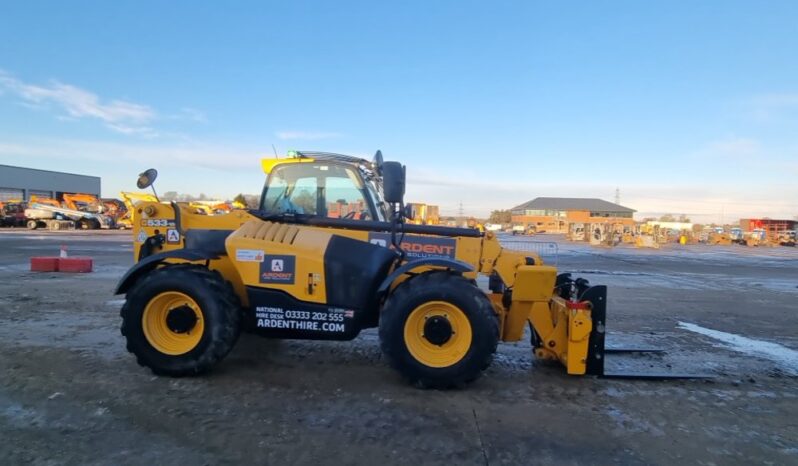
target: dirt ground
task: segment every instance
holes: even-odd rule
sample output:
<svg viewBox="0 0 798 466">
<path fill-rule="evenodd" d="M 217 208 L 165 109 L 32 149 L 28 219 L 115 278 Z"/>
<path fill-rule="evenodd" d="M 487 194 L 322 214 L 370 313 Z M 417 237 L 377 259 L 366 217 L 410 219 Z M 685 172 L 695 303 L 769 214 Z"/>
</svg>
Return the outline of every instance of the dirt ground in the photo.
<svg viewBox="0 0 798 466">
<path fill-rule="evenodd" d="M 528 342 L 500 345 L 496 360 L 483 378 L 463 391 L 423 391 L 406 386 L 381 358 L 376 332 L 366 331 L 354 342 L 273 341 L 244 335 L 231 355 L 209 376 L 178 379 L 155 377 L 125 352 L 118 313 L 123 297 L 111 295 L 116 281 L 133 262 L 130 234 L 111 232 L 44 233 L 0 230 L 0 456 L 3 464 L 476 464 L 798 464 L 798 248 L 672 246 L 659 250 L 603 249 L 558 241 L 556 260 L 561 270 L 577 272 L 595 284 L 609 284 L 609 343 L 658 346 L 669 350 L 666 355 L 628 356 L 614 367 L 712 374 L 711 380 L 647 381 L 568 377 L 561 367 L 533 361 Z M 95 273 L 82 275 L 30 273 L 28 261 L 32 255 L 57 255 L 60 244 L 66 244 L 71 255 L 88 255 L 95 259 Z"/>
</svg>

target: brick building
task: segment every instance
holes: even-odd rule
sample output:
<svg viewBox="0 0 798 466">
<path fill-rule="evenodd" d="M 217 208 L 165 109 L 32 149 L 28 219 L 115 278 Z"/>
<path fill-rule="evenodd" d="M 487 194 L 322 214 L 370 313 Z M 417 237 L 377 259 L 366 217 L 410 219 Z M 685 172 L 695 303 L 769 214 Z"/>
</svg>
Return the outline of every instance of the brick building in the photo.
<svg viewBox="0 0 798 466">
<path fill-rule="evenodd" d="M 539 232 L 558 233 L 568 233 L 571 224 L 594 224 L 598 223 L 631 226 L 635 223 L 633 217 L 635 210 L 623 206 L 599 199 L 591 198 L 565 198 L 539 197 L 511 209 L 512 219 L 513 224 L 524 225 L 525 228 Z"/>
</svg>

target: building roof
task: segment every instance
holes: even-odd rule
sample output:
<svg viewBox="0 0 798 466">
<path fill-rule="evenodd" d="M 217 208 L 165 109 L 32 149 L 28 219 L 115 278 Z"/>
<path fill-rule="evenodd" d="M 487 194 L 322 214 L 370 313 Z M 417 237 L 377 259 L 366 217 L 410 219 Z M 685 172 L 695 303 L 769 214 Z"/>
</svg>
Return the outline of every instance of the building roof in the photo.
<svg viewBox="0 0 798 466">
<path fill-rule="evenodd" d="M 636 210 L 600 199 L 594 198 L 569 198 L 547 197 L 539 197 L 525 203 L 512 208 L 511 210 L 563 210 L 580 211 L 603 212 L 627 212 L 634 213 Z"/>
<path fill-rule="evenodd" d="M 34 168 L 15 166 L 10 165 L 0 164 L 0 169 L 5 168 L 20 170 L 31 171 L 56 174 L 92 178 L 100 179 L 99 176 L 92 175 L 78 174 L 69 172 L 65 172 L 50 170 Z"/>
</svg>

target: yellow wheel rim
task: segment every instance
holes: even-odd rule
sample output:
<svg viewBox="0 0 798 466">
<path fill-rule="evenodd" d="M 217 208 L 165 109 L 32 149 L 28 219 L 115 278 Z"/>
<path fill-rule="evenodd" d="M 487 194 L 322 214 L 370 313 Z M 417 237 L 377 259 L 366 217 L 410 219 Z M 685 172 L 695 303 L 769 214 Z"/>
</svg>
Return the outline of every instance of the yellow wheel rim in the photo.
<svg viewBox="0 0 798 466">
<path fill-rule="evenodd" d="M 415 359 L 426 366 L 439 368 L 452 366 L 460 361 L 470 349 L 472 340 L 472 330 L 470 322 L 464 312 L 458 307 L 450 303 L 442 301 L 430 301 L 419 306 L 412 311 L 405 322 L 404 333 L 404 338 L 407 349 Z M 432 343 L 425 334 L 425 329 L 430 330 L 428 321 L 434 317 L 439 322 L 443 320 L 451 327 L 451 334 L 447 340 L 439 344 Z"/>
<path fill-rule="evenodd" d="M 180 355 L 189 352 L 198 345 L 204 332 L 204 323 L 202 311 L 194 299 L 183 293 L 172 291 L 168 291 L 157 295 L 149 301 L 142 316 L 142 326 L 144 335 L 150 344 L 159 352 L 170 355 Z"/>
</svg>

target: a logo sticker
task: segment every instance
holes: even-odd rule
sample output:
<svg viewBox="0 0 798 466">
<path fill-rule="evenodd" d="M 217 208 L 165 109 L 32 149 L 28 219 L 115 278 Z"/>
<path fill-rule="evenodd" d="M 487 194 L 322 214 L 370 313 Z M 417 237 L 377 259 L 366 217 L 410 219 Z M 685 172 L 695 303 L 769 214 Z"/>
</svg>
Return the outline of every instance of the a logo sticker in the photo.
<svg viewBox="0 0 798 466">
<path fill-rule="evenodd" d="M 285 284 L 293 284 L 295 280 L 295 256 L 283 255 L 264 255 L 263 259 L 260 266 L 260 275 L 259 279 L 260 283 Z"/>
<path fill-rule="evenodd" d="M 167 243 L 179 243 L 180 241 L 180 233 L 175 229 L 168 229 L 167 232 Z"/>
<path fill-rule="evenodd" d="M 243 262 L 258 262 L 260 263 L 264 261 L 264 251 L 260 250 L 244 249 L 240 249 L 236 251 L 236 261 Z"/>
<path fill-rule="evenodd" d="M 139 243 L 143 243 L 146 241 L 147 237 L 146 232 L 142 230 L 141 230 L 138 235 L 137 240 Z"/>
<path fill-rule="evenodd" d="M 412 260 L 430 257 L 455 258 L 456 248 L 456 240 L 453 238 L 447 238 L 416 235 L 405 235 L 401 244 L 401 248 L 406 254 L 407 260 Z M 391 244 L 391 235 L 388 233 L 371 232 L 369 235 L 369 243 L 385 247 L 393 247 Z"/>
</svg>

